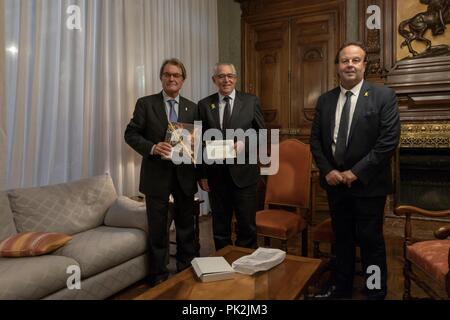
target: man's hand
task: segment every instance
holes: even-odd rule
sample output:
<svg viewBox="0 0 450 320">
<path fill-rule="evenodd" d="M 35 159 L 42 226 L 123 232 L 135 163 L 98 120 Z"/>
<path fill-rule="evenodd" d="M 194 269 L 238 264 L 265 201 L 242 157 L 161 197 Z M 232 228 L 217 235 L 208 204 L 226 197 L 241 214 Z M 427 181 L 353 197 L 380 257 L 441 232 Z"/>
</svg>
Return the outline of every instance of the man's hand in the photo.
<svg viewBox="0 0 450 320">
<path fill-rule="evenodd" d="M 350 188 L 352 183 L 358 179 L 358 177 L 350 170 L 348 170 L 341 173 L 341 174 L 344 180 L 344 181 L 342 182 L 346 184 L 348 188 Z"/>
<path fill-rule="evenodd" d="M 202 190 L 208 192 L 210 191 L 208 183 L 208 179 L 199 179 L 198 182 L 199 185 Z"/>
<path fill-rule="evenodd" d="M 167 158 L 170 157 L 172 148 L 170 144 L 166 142 L 159 142 L 155 147 L 153 153 Z"/>
<path fill-rule="evenodd" d="M 328 173 L 325 177 L 326 181 L 327 181 L 328 185 L 332 186 L 336 186 L 343 182 L 344 182 L 344 177 L 343 179 L 342 173 L 337 170 L 332 170 L 332 171 Z"/>
</svg>

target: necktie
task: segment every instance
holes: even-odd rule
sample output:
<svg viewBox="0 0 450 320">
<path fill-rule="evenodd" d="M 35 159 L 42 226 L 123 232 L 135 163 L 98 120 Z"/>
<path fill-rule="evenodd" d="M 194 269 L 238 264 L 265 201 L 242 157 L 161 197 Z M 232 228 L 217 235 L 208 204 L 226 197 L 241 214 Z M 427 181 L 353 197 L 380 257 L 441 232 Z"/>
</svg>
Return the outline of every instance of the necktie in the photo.
<svg viewBox="0 0 450 320">
<path fill-rule="evenodd" d="M 224 130 L 228 128 L 229 127 L 229 123 L 231 114 L 230 98 L 231 99 L 229 96 L 226 96 L 222 99 L 224 100 L 226 104 L 225 105 L 222 122 L 222 129 Z"/>
<path fill-rule="evenodd" d="M 346 100 L 343 107 L 340 120 L 339 127 L 338 136 L 337 136 L 335 152 L 334 157 L 338 168 L 344 166 L 345 155 L 346 149 L 349 118 L 350 109 L 352 92 L 347 90 L 346 95 Z"/>
<path fill-rule="evenodd" d="M 168 100 L 169 106 L 170 104 L 169 121 L 172 122 L 177 122 L 178 120 L 177 113 L 176 115 L 175 106 L 176 100 Z"/>
</svg>

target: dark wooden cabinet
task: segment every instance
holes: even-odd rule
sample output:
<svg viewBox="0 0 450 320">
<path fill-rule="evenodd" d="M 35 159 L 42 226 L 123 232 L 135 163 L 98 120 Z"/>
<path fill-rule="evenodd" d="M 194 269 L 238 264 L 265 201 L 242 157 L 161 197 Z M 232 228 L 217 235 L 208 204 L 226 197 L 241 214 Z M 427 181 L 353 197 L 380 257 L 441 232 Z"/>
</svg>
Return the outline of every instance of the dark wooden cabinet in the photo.
<svg viewBox="0 0 450 320">
<path fill-rule="evenodd" d="M 241 4 L 242 12 L 242 83 L 244 91 L 255 94 L 260 98 L 267 127 L 281 129 L 281 139 L 296 138 L 308 144 L 317 99 L 321 94 L 337 86 L 337 78 L 334 61 L 336 51 L 345 40 L 345 0 L 324 1 L 302 0 L 235 0 Z M 312 182 L 312 211 L 329 211 L 325 192 L 319 187 L 317 170 L 314 170 Z M 258 194 L 263 200 L 264 188 L 259 188 Z"/>
<path fill-rule="evenodd" d="M 282 138 L 294 137 L 308 143 L 311 124 L 314 114 L 315 103 L 319 95 L 335 86 L 336 82 L 334 59 L 335 52 L 345 37 L 345 0 L 319 2 L 307 0 L 288 1 L 284 0 L 240 0 L 243 13 L 242 17 L 243 71 L 243 90 L 255 94 L 260 98 L 266 122 L 269 127 L 281 128 Z"/>
</svg>

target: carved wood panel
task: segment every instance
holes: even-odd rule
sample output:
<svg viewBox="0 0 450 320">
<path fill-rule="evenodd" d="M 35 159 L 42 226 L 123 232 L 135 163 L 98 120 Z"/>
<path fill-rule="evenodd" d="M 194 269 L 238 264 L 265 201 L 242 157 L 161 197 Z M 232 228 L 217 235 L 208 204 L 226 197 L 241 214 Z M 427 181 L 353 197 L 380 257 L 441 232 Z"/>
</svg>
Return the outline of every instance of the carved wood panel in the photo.
<svg viewBox="0 0 450 320">
<path fill-rule="evenodd" d="M 289 119 L 289 89 L 288 85 L 289 59 L 289 21 L 280 21 L 278 22 L 251 25 L 247 25 L 249 51 L 245 58 L 246 70 L 246 75 L 245 86 L 248 92 L 256 94 L 260 99 L 265 118 L 269 125 L 284 123 L 288 123 Z"/>
<path fill-rule="evenodd" d="M 306 138 L 310 136 L 310 128 L 314 115 L 316 102 L 319 96 L 334 86 L 334 66 L 333 62 L 335 49 L 338 45 L 333 31 L 336 21 L 334 14 L 331 13 L 326 15 L 315 15 L 297 18 L 292 21 L 292 64 L 291 115 L 290 128 L 300 128 L 298 134 Z"/>
<path fill-rule="evenodd" d="M 270 1 L 260 0 L 239 0 L 243 11 L 243 68 L 244 72 L 243 85 L 244 90 L 258 95 L 261 100 L 265 120 L 270 127 L 280 127 L 282 135 L 298 138 L 306 142 L 309 140 L 311 121 L 314 115 L 314 109 L 318 96 L 336 85 L 335 80 L 334 56 L 337 49 L 344 40 L 345 36 L 345 23 L 344 19 L 345 5 L 344 0 L 318 2 L 306 0 L 291 1 L 274 0 Z"/>
<path fill-rule="evenodd" d="M 317 11 L 318 3 L 323 6 L 323 3 L 333 5 L 341 0 L 322 0 L 320 4 L 317 0 L 234 0 L 237 2 L 241 3 L 241 7 L 243 14 L 246 17 L 250 16 L 254 17 L 261 16 L 267 17 L 268 16 L 275 16 L 280 17 L 284 16 L 288 17 L 293 15 L 297 15 L 302 12 L 305 13 L 312 11 Z"/>
<path fill-rule="evenodd" d="M 399 102 L 400 116 L 402 124 L 431 122 L 444 123 L 450 121 L 450 57 L 446 54 L 441 55 L 437 52 L 430 50 L 430 54 L 423 52 L 414 59 L 412 54 L 405 57 L 408 53 L 402 51 L 400 43 L 405 39 L 400 33 L 400 24 L 403 24 L 405 18 L 420 16 L 428 8 L 416 0 L 407 6 L 402 1 L 392 0 L 390 4 L 393 14 L 389 17 L 391 22 L 386 24 L 384 33 L 391 32 L 392 66 L 386 76 L 385 83 L 396 91 Z M 429 29 L 425 34 L 431 41 L 435 49 L 439 46 L 438 38 L 445 36 L 450 37 L 450 32 L 447 28 L 442 35 L 434 37 Z"/>
</svg>

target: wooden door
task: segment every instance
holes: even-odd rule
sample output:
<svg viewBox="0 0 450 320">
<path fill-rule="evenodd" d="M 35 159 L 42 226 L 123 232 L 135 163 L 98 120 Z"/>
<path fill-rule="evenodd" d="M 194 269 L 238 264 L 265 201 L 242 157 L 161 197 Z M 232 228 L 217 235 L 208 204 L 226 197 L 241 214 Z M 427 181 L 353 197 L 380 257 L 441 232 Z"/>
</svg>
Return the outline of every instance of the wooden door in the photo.
<svg viewBox="0 0 450 320">
<path fill-rule="evenodd" d="M 290 88 L 289 83 L 289 20 L 284 20 L 267 23 L 251 24 L 246 25 L 246 33 L 248 37 L 246 43 L 244 91 L 257 95 L 261 101 L 262 109 L 268 127 L 280 125 L 286 127 L 289 122 L 289 93 Z"/>
<path fill-rule="evenodd" d="M 311 124 L 314 116 L 316 101 L 321 94 L 331 89 L 335 86 L 335 76 L 334 55 L 338 46 L 337 39 L 335 33 L 336 19 L 333 13 L 327 14 L 317 14 L 309 16 L 304 16 L 293 19 L 291 25 L 292 32 L 291 59 L 291 115 L 289 124 L 289 128 L 297 133 L 301 140 L 309 140 Z"/>
</svg>

